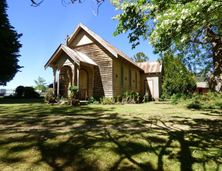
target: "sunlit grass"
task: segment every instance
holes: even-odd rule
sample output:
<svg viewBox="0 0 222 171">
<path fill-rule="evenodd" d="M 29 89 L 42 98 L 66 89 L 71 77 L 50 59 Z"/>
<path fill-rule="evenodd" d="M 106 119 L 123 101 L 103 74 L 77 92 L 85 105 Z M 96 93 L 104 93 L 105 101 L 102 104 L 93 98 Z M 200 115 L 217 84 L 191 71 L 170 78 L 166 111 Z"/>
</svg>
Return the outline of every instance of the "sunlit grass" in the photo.
<svg viewBox="0 0 222 171">
<path fill-rule="evenodd" d="M 222 119 L 220 110 L 190 110 L 181 105 L 172 105 L 168 104 L 151 102 L 146 104 L 124 105 L 92 105 L 76 107 L 57 105 L 52 106 L 44 103 L 24 103 L 8 103 L 0 104 L 0 170 L 68 170 L 90 170 L 95 171 L 110 170 L 160 170 L 173 171 L 198 170 L 203 171 L 218 170 L 222 170 Z"/>
</svg>

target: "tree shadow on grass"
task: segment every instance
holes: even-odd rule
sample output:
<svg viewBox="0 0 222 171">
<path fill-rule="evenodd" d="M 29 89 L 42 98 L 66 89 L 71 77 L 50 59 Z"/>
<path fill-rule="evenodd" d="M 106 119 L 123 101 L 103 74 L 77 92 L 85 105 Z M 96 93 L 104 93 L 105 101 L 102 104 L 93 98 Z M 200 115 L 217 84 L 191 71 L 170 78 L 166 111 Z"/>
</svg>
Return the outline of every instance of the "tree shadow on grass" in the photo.
<svg viewBox="0 0 222 171">
<path fill-rule="evenodd" d="M 41 98 L 0 98 L 0 104 L 20 104 L 35 103 L 45 103 L 43 98 L 39 97 Z"/>
<path fill-rule="evenodd" d="M 144 119 L 137 116 L 130 118 L 114 112 L 112 108 L 106 109 L 102 108 L 95 108 L 88 106 L 74 108 L 53 106 L 48 107 L 40 106 L 33 106 L 32 108 L 22 107 L 18 108 L 12 116 L 9 115 L 0 117 L 0 162 L 1 160 L 0 169 L 9 166 L 16 170 L 16 166 L 20 166 L 25 163 L 25 170 L 32 168 L 35 169 L 39 168 L 47 170 L 70 170 L 81 171 L 85 170 L 89 171 L 112 170 L 149 170 L 153 171 L 174 170 L 188 171 L 198 169 L 194 167 L 199 167 L 205 170 L 210 167 L 218 171 L 222 166 L 222 150 L 222 124 L 221 120 L 200 119 L 192 119 L 185 117 L 172 117 L 167 120 L 152 117 Z M 3 109 L 6 113 L 8 109 Z"/>
</svg>

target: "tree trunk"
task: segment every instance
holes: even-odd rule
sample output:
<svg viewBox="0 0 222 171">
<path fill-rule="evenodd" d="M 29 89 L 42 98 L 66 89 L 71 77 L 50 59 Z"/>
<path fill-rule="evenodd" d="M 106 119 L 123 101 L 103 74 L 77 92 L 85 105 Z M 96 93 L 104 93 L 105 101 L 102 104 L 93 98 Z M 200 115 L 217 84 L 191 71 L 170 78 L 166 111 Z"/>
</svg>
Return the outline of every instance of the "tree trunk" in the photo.
<svg viewBox="0 0 222 171">
<path fill-rule="evenodd" d="M 209 74 L 209 88 L 217 92 L 222 92 L 222 38 L 220 37 L 212 43 L 213 59 L 213 64 L 214 72 L 211 74 Z"/>
</svg>

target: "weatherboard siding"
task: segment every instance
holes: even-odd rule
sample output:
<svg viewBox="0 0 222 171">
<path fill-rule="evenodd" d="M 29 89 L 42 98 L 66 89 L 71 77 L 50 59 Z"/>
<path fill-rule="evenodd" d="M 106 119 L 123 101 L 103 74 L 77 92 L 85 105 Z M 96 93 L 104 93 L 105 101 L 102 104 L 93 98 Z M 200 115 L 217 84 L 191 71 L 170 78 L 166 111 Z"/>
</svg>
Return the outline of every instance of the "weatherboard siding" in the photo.
<svg viewBox="0 0 222 171">
<path fill-rule="evenodd" d="M 130 63 L 125 60 L 118 58 L 114 58 L 113 61 L 113 80 L 114 78 L 113 85 L 113 93 L 116 98 L 118 95 L 122 95 L 127 91 L 131 92 L 132 91 L 140 93 L 140 70 Z M 123 65 L 124 75 L 124 85 L 122 88 L 121 83 L 121 64 Z M 129 85 L 129 67 L 131 70 L 131 88 Z M 135 84 L 136 79 L 135 76 L 135 72 L 137 72 L 137 90 L 136 87 L 136 82 Z"/>
<path fill-rule="evenodd" d="M 95 67 L 94 82 L 94 95 L 98 96 L 113 97 L 113 85 L 112 62 L 112 56 L 105 48 L 98 44 L 94 43 L 90 43 L 85 45 L 79 46 L 74 47 L 74 49 L 83 53 L 93 60 L 98 66 L 99 67 Z"/>
</svg>

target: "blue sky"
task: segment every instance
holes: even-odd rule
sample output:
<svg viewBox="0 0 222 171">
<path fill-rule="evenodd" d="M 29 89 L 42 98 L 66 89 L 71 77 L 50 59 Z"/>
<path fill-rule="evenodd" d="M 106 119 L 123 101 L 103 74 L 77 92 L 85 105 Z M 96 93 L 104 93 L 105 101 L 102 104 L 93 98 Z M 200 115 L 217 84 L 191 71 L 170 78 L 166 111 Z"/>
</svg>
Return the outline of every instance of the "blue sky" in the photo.
<svg viewBox="0 0 222 171">
<path fill-rule="evenodd" d="M 70 36 L 80 22 L 85 25 L 97 34 L 130 57 L 134 55 L 138 52 L 144 52 L 149 57 L 150 61 L 154 61 L 158 59 L 158 56 L 154 55 L 153 52 L 152 46 L 148 44 L 148 41 L 141 40 L 141 44 L 136 49 L 132 50 L 127 37 L 127 33 L 115 37 L 111 35 L 115 30 L 118 20 L 113 20 L 110 18 L 118 13 L 109 1 L 105 1 L 100 7 L 98 16 L 93 15 L 92 6 L 96 7 L 92 0 L 87 0 L 81 4 L 77 3 L 71 4 L 66 7 L 62 5 L 61 0 L 45 0 L 39 7 L 31 7 L 31 0 L 14 1 L 16 0 L 6 0 L 8 7 L 7 13 L 10 22 L 17 32 L 24 35 L 19 39 L 22 46 L 20 50 L 19 66 L 20 65 L 24 67 L 15 76 L 13 80 L 7 83 L 7 86 L 0 86 L 0 89 L 15 89 L 18 85 L 29 86 L 35 86 L 34 80 L 36 80 L 39 76 L 45 79 L 48 85 L 53 82 L 53 75 L 52 70 L 49 66 L 45 71 L 44 66 L 45 64 L 60 44 L 65 44 L 65 39 L 66 35 Z"/>
</svg>

